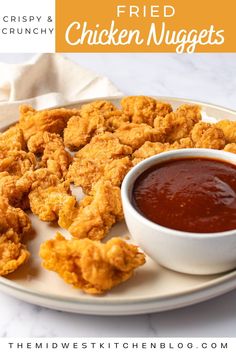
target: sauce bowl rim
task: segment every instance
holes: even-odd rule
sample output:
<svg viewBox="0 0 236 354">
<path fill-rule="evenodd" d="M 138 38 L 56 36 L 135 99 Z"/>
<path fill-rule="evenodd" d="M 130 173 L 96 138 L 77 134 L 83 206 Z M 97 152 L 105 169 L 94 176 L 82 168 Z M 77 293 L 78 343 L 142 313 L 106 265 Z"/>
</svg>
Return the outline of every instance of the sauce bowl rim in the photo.
<svg viewBox="0 0 236 354">
<path fill-rule="evenodd" d="M 203 238 L 201 239 L 217 238 L 235 235 L 236 229 L 226 231 L 210 233 L 199 233 L 177 230 L 162 226 L 150 220 L 141 214 L 134 206 L 131 200 L 131 196 L 134 184 L 138 177 L 145 171 L 151 167 L 165 161 L 175 160 L 181 157 L 182 158 L 207 158 L 215 160 L 219 160 L 236 165 L 236 154 L 221 150 L 201 148 L 186 148 L 184 149 L 172 150 L 155 155 L 143 160 L 136 165 L 128 172 L 123 181 L 121 187 L 121 197 L 123 206 L 125 203 L 133 217 L 137 218 L 147 227 L 157 231 L 161 231 L 173 235 L 184 238 L 186 237 L 194 239 Z"/>
</svg>

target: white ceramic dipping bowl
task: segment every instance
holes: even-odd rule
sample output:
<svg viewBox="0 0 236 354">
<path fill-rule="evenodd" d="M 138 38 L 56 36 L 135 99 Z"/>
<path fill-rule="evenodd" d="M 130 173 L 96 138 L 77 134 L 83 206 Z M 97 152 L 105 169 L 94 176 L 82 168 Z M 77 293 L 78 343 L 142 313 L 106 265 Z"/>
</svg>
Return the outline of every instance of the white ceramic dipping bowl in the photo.
<svg viewBox="0 0 236 354">
<path fill-rule="evenodd" d="M 180 272 L 192 274 L 215 274 L 227 271 L 236 268 L 236 230 L 214 233 L 196 233 L 184 232 L 164 227 L 157 224 L 149 220 L 140 214 L 132 204 L 132 192 L 134 183 L 140 174 L 152 166 L 161 163 L 165 161 L 188 157 L 203 157 L 216 159 L 236 164 L 236 155 L 222 151 L 207 149 L 182 149 L 159 154 L 144 160 L 131 169 L 124 179 L 121 190 L 122 200 L 125 218 L 130 233 L 135 242 L 154 260 L 165 267 Z"/>
</svg>

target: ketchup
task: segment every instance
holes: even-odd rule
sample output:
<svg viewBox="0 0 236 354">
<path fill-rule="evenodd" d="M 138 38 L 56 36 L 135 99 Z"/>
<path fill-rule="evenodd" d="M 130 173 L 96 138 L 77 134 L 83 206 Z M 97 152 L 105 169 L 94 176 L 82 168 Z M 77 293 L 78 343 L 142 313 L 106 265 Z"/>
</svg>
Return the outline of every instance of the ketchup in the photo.
<svg viewBox="0 0 236 354">
<path fill-rule="evenodd" d="M 142 173 L 135 182 L 133 190 L 132 199 L 133 204 L 137 210 L 145 217 L 155 223 L 165 227 L 186 232 L 203 233 L 212 233 L 232 230 L 236 229 L 236 165 L 219 160 L 204 158 L 183 158 L 169 161 L 153 166 Z"/>
</svg>

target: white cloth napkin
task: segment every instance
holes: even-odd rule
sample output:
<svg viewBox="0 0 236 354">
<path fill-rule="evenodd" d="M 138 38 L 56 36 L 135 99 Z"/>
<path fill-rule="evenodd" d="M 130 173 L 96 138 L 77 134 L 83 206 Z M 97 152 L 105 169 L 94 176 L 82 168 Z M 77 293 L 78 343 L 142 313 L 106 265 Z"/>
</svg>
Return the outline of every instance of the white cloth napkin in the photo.
<svg viewBox="0 0 236 354">
<path fill-rule="evenodd" d="M 28 62 L 21 64 L 14 64 L 0 63 L 0 120 L 9 118 L 18 117 L 18 105 L 24 103 L 30 104 L 36 109 L 42 109 L 52 107 L 56 105 L 62 105 L 82 99 L 110 96 L 117 96 L 122 94 L 106 77 L 102 77 L 84 68 L 65 57 L 60 54 L 42 54 L 34 57 Z"/>
</svg>

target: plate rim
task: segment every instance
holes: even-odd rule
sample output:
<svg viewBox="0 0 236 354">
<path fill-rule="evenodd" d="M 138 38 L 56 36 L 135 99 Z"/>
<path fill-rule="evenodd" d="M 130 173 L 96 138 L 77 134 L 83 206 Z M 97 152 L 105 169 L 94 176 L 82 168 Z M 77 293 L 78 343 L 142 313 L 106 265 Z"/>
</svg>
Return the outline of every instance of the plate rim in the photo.
<svg viewBox="0 0 236 354">
<path fill-rule="evenodd" d="M 109 301 L 106 297 L 92 296 L 85 298 L 81 298 L 83 297 L 77 299 L 69 297 L 65 298 L 59 295 L 51 295 L 45 292 L 41 291 L 35 291 L 26 289 L 25 287 L 16 283 L 12 280 L 8 279 L 4 277 L 0 277 L 0 287 L 2 286 L 11 288 L 12 290 L 16 290 L 22 293 L 27 293 L 28 295 L 40 297 L 42 299 L 46 299 L 55 300 L 61 302 L 70 302 L 71 304 L 80 303 L 89 304 L 94 303 L 95 298 L 99 304 L 106 304 L 108 300 L 110 305 L 114 305 L 119 303 L 119 305 L 124 304 L 128 304 L 132 303 L 135 304 L 167 300 L 170 300 L 183 297 L 183 296 L 194 295 L 201 292 L 205 290 L 209 290 L 225 284 L 230 284 L 235 281 L 235 289 L 236 287 L 236 269 L 221 275 L 220 273 L 218 277 L 203 284 L 196 286 L 192 289 L 187 290 L 180 292 L 177 294 L 172 294 L 166 295 L 145 297 L 136 299 L 132 298 L 124 300 L 122 299 L 115 299 L 109 298 Z M 170 270 L 180 275 L 181 273 Z M 79 290 L 78 288 L 74 291 Z"/>
</svg>

